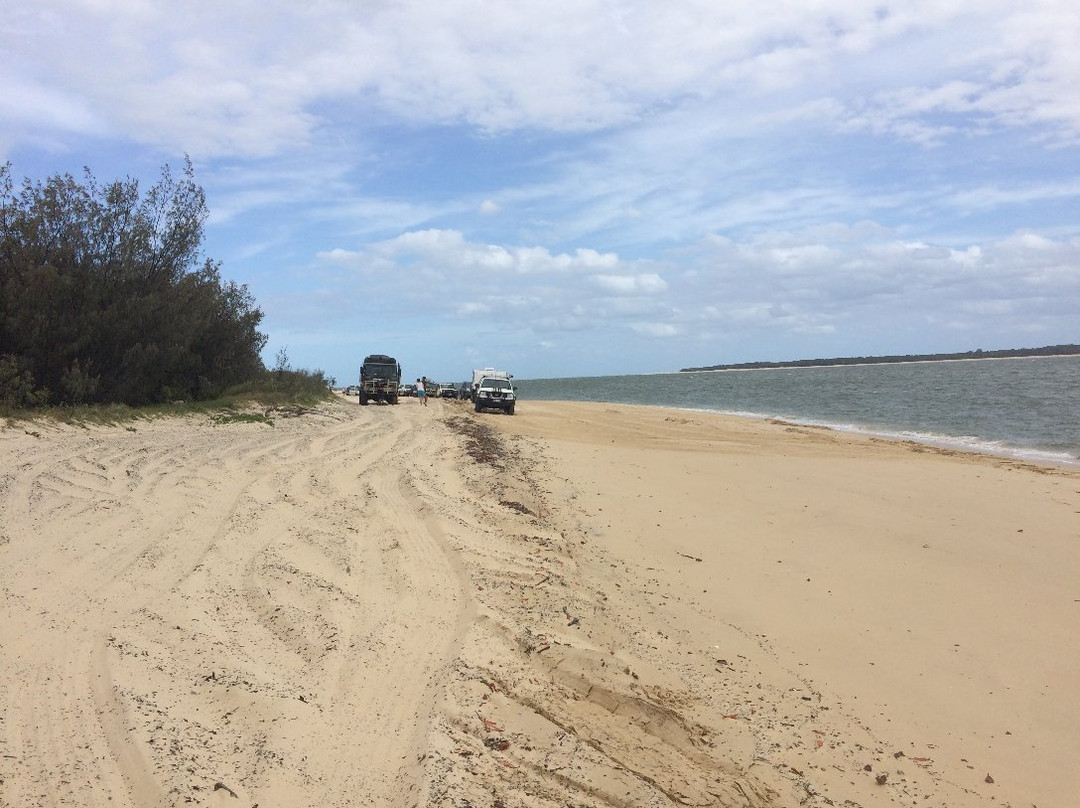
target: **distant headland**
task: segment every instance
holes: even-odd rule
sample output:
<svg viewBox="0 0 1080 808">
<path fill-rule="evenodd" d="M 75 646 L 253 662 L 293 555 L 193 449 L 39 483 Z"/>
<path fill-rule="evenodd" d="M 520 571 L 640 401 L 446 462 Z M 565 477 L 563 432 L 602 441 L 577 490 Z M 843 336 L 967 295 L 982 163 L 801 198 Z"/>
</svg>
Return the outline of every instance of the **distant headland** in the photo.
<svg viewBox="0 0 1080 808">
<path fill-rule="evenodd" d="M 752 362 L 701 367 L 683 368 L 678 372 L 695 372 L 729 370 L 814 367 L 844 365 L 889 364 L 921 362 L 1056 356 L 1080 355 L 1080 345 L 1071 344 L 1029 348 L 984 351 L 981 349 L 959 353 L 949 353 L 914 355 L 900 355 L 797 360 L 774 362 Z"/>
</svg>

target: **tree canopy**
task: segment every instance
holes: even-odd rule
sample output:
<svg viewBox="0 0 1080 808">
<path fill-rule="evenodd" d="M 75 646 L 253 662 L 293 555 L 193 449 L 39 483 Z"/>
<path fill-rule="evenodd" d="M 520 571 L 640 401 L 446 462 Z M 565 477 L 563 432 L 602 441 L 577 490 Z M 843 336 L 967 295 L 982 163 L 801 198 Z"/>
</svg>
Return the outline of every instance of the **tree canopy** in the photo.
<svg viewBox="0 0 1080 808">
<path fill-rule="evenodd" d="M 258 330 L 263 315 L 245 286 L 221 280 L 219 263 L 202 256 L 203 227 L 208 214 L 203 189 L 196 184 L 189 159 L 180 178 L 165 166 L 157 183 L 142 195 L 137 181 L 131 178 L 101 186 L 87 168 L 82 184 L 67 174 L 15 185 L 10 163 L 0 167 L 0 404 L 19 407 L 47 404 L 122 403 L 134 406 L 171 401 L 204 399 L 266 371 L 259 355 L 268 338 Z"/>
</svg>

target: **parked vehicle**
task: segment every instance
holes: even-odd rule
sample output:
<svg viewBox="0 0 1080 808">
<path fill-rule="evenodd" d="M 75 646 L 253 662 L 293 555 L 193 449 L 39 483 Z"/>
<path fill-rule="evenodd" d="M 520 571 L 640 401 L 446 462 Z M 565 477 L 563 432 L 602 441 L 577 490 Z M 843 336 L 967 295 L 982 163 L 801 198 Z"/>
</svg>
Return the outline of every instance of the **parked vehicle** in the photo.
<svg viewBox="0 0 1080 808">
<path fill-rule="evenodd" d="M 508 381 L 514 377 L 506 371 L 500 371 L 489 367 L 481 369 L 474 369 L 473 372 L 470 395 L 470 399 L 475 403 L 476 397 L 476 392 L 484 378 L 500 378 Z"/>
<path fill-rule="evenodd" d="M 383 402 L 397 405 L 401 375 L 401 367 L 394 358 L 387 355 L 375 354 L 366 357 L 360 370 L 359 401 L 360 405 L 367 405 L 370 401 Z"/>
<path fill-rule="evenodd" d="M 454 399 L 458 398 L 458 389 L 456 383 L 446 383 L 439 385 L 439 397 L 444 398 Z"/>
<path fill-rule="evenodd" d="M 501 409 L 510 416 L 514 414 L 516 402 L 515 389 L 507 378 L 483 377 L 480 381 L 475 392 L 474 408 L 477 413 L 486 408 L 494 408 Z"/>
</svg>

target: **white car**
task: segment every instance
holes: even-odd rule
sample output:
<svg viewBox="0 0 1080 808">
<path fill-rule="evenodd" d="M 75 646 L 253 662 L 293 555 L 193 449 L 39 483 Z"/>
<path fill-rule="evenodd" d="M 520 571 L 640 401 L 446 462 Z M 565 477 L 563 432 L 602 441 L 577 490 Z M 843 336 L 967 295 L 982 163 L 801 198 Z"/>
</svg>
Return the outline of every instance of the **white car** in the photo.
<svg viewBox="0 0 1080 808">
<path fill-rule="evenodd" d="M 515 390 L 509 379 L 485 377 L 480 382 L 475 394 L 474 408 L 477 413 L 486 408 L 494 408 L 501 409 L 509 415 L 514 415 L 516 400 Z"/>
</svg>

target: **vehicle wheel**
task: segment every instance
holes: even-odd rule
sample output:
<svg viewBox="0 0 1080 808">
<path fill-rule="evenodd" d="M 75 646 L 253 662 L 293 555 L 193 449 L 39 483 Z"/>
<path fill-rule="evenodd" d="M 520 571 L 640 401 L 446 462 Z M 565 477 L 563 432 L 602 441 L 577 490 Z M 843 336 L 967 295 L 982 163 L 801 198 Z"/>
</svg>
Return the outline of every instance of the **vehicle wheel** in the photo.
<svg viewBox="0 0 1080 808">
<path fill-rule="evenodd" d="M 479 400 L 477 400 L 474 405 L 474 409 L 476 413 L 480 413 L 482 408 Z"/>
<path fill-rule="evenodd" d="M 398 402 L 398 397 L 395 393 L 394 395 L 388 396 L 387 400 L 389 404 L 396 405 Z"/>
<path fill-rule="evenodd" d="M 366 406 L 368 403 L 368 398 L 365 392 L 361 391 L 359 394 L 359 404 L 362 406 Z"/>
<path fill-rule="evenodd" d="M 515 410 L 515 406 L 516 405 L 512 404 L 510 406 L 506 408 L 506 413 L 509 415 L 514 415 Z"/>
</svg>

